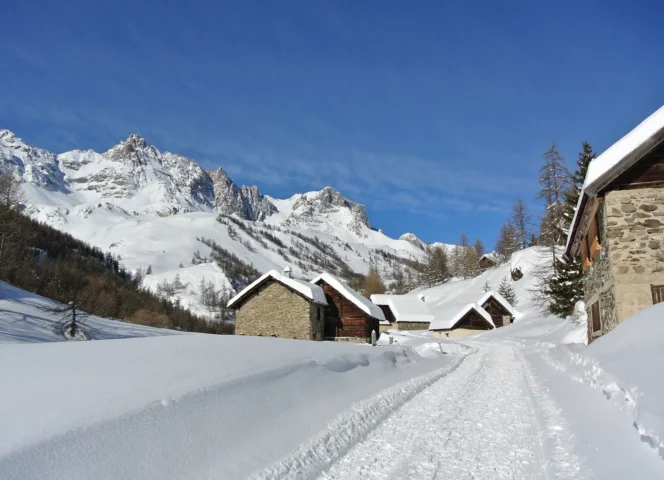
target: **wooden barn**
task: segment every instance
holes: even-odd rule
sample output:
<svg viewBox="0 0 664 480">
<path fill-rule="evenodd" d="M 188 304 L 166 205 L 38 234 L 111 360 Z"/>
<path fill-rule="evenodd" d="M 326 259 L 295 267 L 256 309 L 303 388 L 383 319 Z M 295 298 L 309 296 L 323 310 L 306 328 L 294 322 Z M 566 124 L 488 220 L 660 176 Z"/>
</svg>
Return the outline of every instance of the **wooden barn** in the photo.
<svg viewBox="0 0 664 480">
<path fill-rule="evenodd" d="M 338 278 L 328 273 L 323 273 L 310 282 L 322 288 L 328 305 L 324 310 L 324 339 L 329 340 L 369 341 L 371 337 L 371 332 L 375 331 L 379 335 L 379 323 L 385 320 L 382 310 L 376 305 L 349 287 Z"/>
<path fill-rule="evenodd" d="M 491 317 L 495 327 L 501 327 L 513 323 L 514 317 L 514 312 L 513 308 L 507 300 L 499 294 L 497 292 L 489 291 L 477 302 Z"/>
<path fill-rule="evenodd" d="M 498 257 L 495 253 L 489 253 L 481 256 L 479 260 L 479 266 L 483 271 L 496 266 L 499 264 Z"/>
<path fill-rule="evenodd" d="M 469 335 L 496 328 L 493 322 L 491 315 L 477 303 L 472 303 L 467 305 L 457 313 L 456 317 L 446 320 L 436 320 L 432 322 L 429 328 L 430 332 L 435 332 L 438 336 L 447 337 L 459 337 Z"/>
</svg>

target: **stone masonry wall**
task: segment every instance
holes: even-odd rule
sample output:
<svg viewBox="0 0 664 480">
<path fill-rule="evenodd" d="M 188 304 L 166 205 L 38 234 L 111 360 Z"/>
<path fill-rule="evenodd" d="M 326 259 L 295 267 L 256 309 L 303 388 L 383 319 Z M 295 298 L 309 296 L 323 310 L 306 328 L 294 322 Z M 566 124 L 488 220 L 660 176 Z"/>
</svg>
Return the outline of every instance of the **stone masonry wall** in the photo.
<svg viewBox="0 0 664 480">
<path fill-rule="evenodd" d="M 272 281 L 263 287 L 240 307 L 236 315 L 236 334 L 255 336 L 277 336 L 282 338 L 313 339 L 312 325 L 312 318 L 315 319 L 317 305 L 311 303 L 298 294 L 294 293 L 276 281 Z M 322 319 L 316 329 L 320 329 L 318 339 L 322 339 Z"/>
<path fill-rule="evenodd" d="M 612 191 L 605 196 L 606 220 L 606 233 L 603 243 L 608 245 L 611 273 L 614 280 L 615 306 L 616 324 L 652 304 L 652 285 L 664 285 L 664 259 L 662 246 L 664 242 L 664 189 L 643 189 Z M 616 325 L 609 325 L 609 329 Z"/>
<path fill-rule="evenodd" d="M 395 322 L 391 328 L 395 328 L 399 330 L 428 330 L 429 324 L 425 322 Z"/>
<path fill-rule="evenodd" d="M 599 205 L 597 213 L 599 235 L 602 242 L 602 249 L 586 272 L 584 279 L 584 295 L 588 317 L 588 337 L 590 341 L 614 328 L 618 324 L 615 312 L 614 280 L 611 268 L 609 250 L 607 243 L 607 210 L 605 205 Z M 600 314 L 602 321 L 602 327 L 600 331 L 594 333 L 591 318 L 591 306 L 599 300 Z"/>
</svg>

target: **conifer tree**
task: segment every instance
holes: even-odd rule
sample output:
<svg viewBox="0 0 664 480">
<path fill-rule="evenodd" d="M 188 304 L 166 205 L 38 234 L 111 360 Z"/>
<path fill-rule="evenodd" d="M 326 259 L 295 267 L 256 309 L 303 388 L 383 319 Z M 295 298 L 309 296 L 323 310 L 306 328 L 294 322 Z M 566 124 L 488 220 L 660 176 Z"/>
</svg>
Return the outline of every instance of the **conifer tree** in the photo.
<svg viewBox="0 0 664 480">
<path fill-rule="evenodd" d="M 368 274 L 365 278 L 363 288 L 363 294 L 366 298 L 370 298 L 371 294 L 381 294 L 386 292 L 386 288 L 381 277 L 379 272 L 376 266 L 372 265 L 369 270 Z"/>
<path fill-rule="evenodd" d="M 426 263 L 423 278 L 425 284 L 430 287 L 444 282 L 449 276 L 448 258 L 446 250 L 439 246 L 435 247 L 427 246 L 426 251 Z"/>
<path fill-rule="evenodd" d="M 538 244 L 538 240 L 537 235 L 533 232 L 531 235 L 531 237 L 528 246 L 529 247 L 537 246 Z"/>
<path fill-rule="evenodd" d="M 486 280 L 483 286 L 483 290 L 485 293 L 491 291 L 491 287 L 488 281 L 489 280 Z"/>
<path fill-rule="evenodd" d="M 545 212 L 541 222 L 540 231 L 540 244 L 551 248 L 552 256 L 555 263 L 556 253 L 556 246 L 563 245 L 566 239 L 564 232 L 565 219 L 564 210 L 564 195 L 570 185 L 570 174 L 565 164 L 565 160 L 556 148 L 555 142 L 553 142 L 551 148 L 542 154 L 543 164 L 540 170 L 540 183 L 541 189 L 537 197 L 544 200 Z"/>
<path fill-rule="evenodd" d="M 529 210 L 524 199 L 519 198 L 512 208 L 510 219 L 510 223 L 514 228 L 516 238 L 516 242 L 520 250 L 521 249 L 526 249 L 528 241 L 531 234 L 532 220 L 532 214 Z"/>
<path fill-rule="evenodd" d="M 509 302 L 511 306 L 516 306 L 518 302 L 514 289 L 511 283 L 506 276 L 504 277 L 500 284 L 498 289 L 498 293 Z"/>
<path fill-rule="evenodd" d="M 501 258 L 502 262 L 509 260 L 512 254 L 518 250 L 518 246 L 516 234 L 513 226 L 509 221 L 508 223 L 503 224 L 500 230 L 497 241 L 496 240 L 495 250 Z"/>
<path fill-rule="evenodd" d="M 478 259 L 482 257 L 483 256 L 485 252 L 485 248 L 480 238 L 475 239 L 474 248 Z"/>
<path fill-rule="evenodd" d="M 563 318 L 572 314 L 575 303 L 584 298 L 583 287 L 583 276 L 581 260 L 579 257 L 574 258 L 564 257 L 554 259 L 554 268 L 541 277 L 538 294 L 544 301 L 547 311 Z M 570 227 L 578 200 L 590 162 L 596 157 L 591 147 L 587 142 L 583 142 L 581 152 L 577 161 L 577 168 L 571 177 L 571 184 L 564 196 L 564 206 L 563 210 L 564 222 L 561 233 L 566 237 Z"/>
</svg>

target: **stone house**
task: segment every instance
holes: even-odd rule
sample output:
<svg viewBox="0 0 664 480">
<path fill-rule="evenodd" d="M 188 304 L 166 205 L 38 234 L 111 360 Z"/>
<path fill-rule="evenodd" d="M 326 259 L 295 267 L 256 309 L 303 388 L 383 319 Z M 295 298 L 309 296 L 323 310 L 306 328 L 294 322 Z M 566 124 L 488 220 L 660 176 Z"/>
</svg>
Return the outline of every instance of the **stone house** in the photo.
<svg viewBox="0 0 664 480">
<path fill-rule="evenodd" d="M 310 340 L 324 340 L 324 308 L 328 305 L 322 288 L 311 283 L 290 278 L 290 269 L 287 268 L 282 274 L 274 270 L 268 272 L 241 291 L 229 301 L 228 307 L 236 310 L 235 329 L 236 335 L 262 336 Z"/>
<path fill-rule="evenodd" d="M 566 255 L 581 257 L 584 271 L 584 294 L 588 316 L 588 336 L 590 341 L 608 332 L 628 317 L 649 306 L 664 300 L 664 253 L 662 249 L 664 227 L 664 111 L 662 107 L 590 163 L 567 241 Z"/>
<path fill-rule="evenodd" d="M 455 302 L 448 303 L 444 308 L 436 311 L 436 319 L 429 325 L 429 331 L 433 332 L 440 337 L 461 337 L 479 333 L 483 331 L 506 326 L 512 323 L 516 312 L 507 300 L 496 292 L 490 291 L 483 294 L 480 298 L 465 304 L 461 303 L 473 297 L 469 294 L 460 296 Z"/>
<path fill-rule="evenodd" d="M 370 342 L 372 330 L 379 334 L 379 322 L 386 320 L 383 313 L 379 307 L 349 287 L 338 278 L 328 273 L 323 273 L 310 281 L 323 289 L 327 303 L 324 312 L 324 339 L 329 340 L 337 340 L 359 342 Z"/>
<path fill-rule="evenodd" d="M 385 320 L 380 322 L 380 332 L 386 331 L 390 329 L 403 330 L 427 330 L 430 323 L 435 317 L 426 303 L 424 296 L 410 295 L 371 294 L 371 301 L 379 307 L 383 312 Z"/>
</svg>

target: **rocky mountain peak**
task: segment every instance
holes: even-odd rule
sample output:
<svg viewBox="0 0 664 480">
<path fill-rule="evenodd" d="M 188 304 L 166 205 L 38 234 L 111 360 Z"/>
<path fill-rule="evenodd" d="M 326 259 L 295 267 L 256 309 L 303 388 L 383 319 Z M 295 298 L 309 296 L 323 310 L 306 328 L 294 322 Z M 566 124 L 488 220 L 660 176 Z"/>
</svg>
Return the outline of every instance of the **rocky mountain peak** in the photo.
<svg viewBox="0 0 664 480">
<path fill-rule="evenodd" d="M 235 214 L 246 220 L 255 220 L 262 221 L 273 213 L 277 212 L 277 208 L 267 198 L 261 194 L 256 186 L 249 187 L 245 186 L 239 187 L 229 178 L 224 169 L 220 167 L 216 170 L 208 172 L 213 184 L 214 198 L 214 204 L 217 210 L 228 215 Z"/>
<path fill-rule="evenodd" d="M 159 162 L 160 156 L 160 152 L 156 147 L 149 145 L 145 139 L 137 134 L 130 134 L 128 138 L 113 147 L 103 154 L 107 158 L 112 160 L 135 164 L 136 165 L 145 165 L 153 161 Z"/>
<path fill-rule="evenodd" d="M 399 237 L 400 240 L 404 240 L 410 243 L 418 248 L 422 250 L 426 250 L 426 243 L 419 239 L 415 234 L 411 233 L 405 233 Z"/>
</svg>

